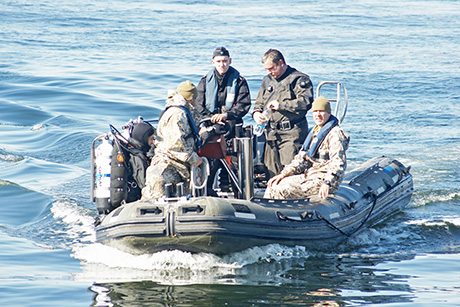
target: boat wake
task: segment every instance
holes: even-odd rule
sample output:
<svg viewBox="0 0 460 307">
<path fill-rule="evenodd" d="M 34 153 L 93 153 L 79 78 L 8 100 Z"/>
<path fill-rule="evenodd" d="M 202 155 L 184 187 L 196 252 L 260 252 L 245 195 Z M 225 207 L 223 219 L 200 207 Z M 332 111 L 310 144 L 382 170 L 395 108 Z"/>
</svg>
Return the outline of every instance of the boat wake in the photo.
<svg viewBox="0 0 460 307">
<path fill-rule="evenodd" d="M 161 284 L 174 285 L 197 284 L 236 284 L 247 283 L 250 275 L 254 278 L 254 271 L 247 269 L 253 265 L 262 264 L 270 265 L 284 260 L 296 258 L 307 259 L 309 254 L 304 247 L 286 247 L 276 244 L 259 247 L 251 248 L 244 251 L 220 257 L 209 253 L 202 253 L 194 254 L 178 250 L 162 251 L 152 254 L 135 255 L 123 252 L 115 248 L 98 243 L 78 245 L 73 248 L 73 257 L 79 259 L 84 266 L 82 272 L 74 276 L 77 281 L 88 281 L 100 283 L 117 282 L 151 281 Z M 265 269 L 262 277 L 268 282 L 270 278 Z M 262 281 L 259 275 L 258 282 Z"/>
</svg>

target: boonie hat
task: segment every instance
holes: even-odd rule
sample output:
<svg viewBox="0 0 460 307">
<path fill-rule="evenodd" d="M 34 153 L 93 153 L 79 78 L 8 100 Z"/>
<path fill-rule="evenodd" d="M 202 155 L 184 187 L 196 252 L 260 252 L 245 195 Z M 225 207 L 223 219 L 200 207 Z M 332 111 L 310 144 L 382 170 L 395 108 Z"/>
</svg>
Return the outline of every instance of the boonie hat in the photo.
<svg viewBox="0 0 460 307">
<path fill-rule="evenodd" d="M 189 80 L 185 81 L 178 85 L 177 92 L 181 95 L 188 101 L 192 100 L 197 97 L 198 93 L 198 92 L 194 84 Z"/>
<path fill-rule="evenodd" d="M 312 107 L 312 112 L 317 111 L 324 111 L 330 114 L 331 114 L 331 107 L 330 103 L 325 97 L 321 96 L 318 96 L 314 101 Z"/>
<path fill-rule="evenodd" d="M 223 47 L 220 47 L 216 48 L 214 52 L 213 53 L 213 58 L 217 56 L 226 56 L 230 57 L 229 52 L 226 48 L 222 46 Z"/>
</svg>

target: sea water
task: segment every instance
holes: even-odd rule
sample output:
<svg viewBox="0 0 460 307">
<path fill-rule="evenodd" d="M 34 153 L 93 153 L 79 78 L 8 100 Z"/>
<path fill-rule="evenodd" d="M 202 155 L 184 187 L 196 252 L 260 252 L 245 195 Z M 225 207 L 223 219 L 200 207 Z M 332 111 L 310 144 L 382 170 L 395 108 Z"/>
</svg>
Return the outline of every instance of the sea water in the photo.
<svg viewBox="0 0 460 307">
<path fill-rule="evenodd" d="M 0 306 L 425 306 L 460 306 L 460 74 L 460 2 L 453 0 L 380 1 L 372 0 L 344 1 L 146 1 L 48 0 L 44 1 L 4 0 L 0 4 Z M 349 107 L 342 125 L 351 137 L 348 159 L 350 169 L 375 156 L 391 156 L 411 167 L 415 185 L 414 195 L 408 207 L 372 228 L 365 230 L 332 249 L 313 253 L 302 247 L 289 248 L 281 245 L 258 247 L 222 257 L 173 251 L 135 256 L 95 243 L 94 218 L 97 214 L 90 197 L 90 146 L 94 138 L 139 116 L 155 120 L 163 109 L 168 90 L 188 79 L 197 84 L 211 67 L 212 51 L 219 46 L 227 47 L 233 60 L 232 65 L 248 80 L 252 97 L 256 97 L 265 72 L 261 63 L 262 54 L 271 47 L 282 50 L 288 64 L 308 74 L 315 86 L 323 81 L 341 81 L 348 89 Z M 245 124 L 255 124 L 248 115 Z"/>
</svg>

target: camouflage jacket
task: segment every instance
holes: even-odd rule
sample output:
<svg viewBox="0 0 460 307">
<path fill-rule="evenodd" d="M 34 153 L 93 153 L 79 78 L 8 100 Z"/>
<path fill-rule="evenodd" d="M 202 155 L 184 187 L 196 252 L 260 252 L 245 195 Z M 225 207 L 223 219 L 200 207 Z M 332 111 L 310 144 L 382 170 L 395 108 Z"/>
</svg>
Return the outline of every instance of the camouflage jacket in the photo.
<svg viewBox="0 0 460 307">
<path fill-rule="evenodd" d="M 157 135 L 155 141 L 156 148 L 155 155 L 152 160 L 152 164 L 165 160 L 177 170 L 183 178 L 189 178 L 191 166 L 195 165 L 199 157 L 195 150 L 197 150 L 192 128 L 191 128 L 186 114 L 181 108 L 169 106 L 184 106 L 192 111 L 192 106 L 180 95 L 176 93 L 170 96 L 166 103 L 167 108 L 160 118 L 157 128 Z M 196 116 L 195 112 L 191 113 Z"/>
<path fill-rule="evenodd" d="M 342 180 L 347 166 L 346 153 L 350 138 L 348 134 L 341 128 L 336 126 L 325 136 L 324 140 L 318 149 L 317 153 L 314 157 L 310 158 L 311 162 L 307 161 L 307 151 L 301 150 L 294 158 L 290 164 L 286 166 L 281 173 L 286 176 L 304 173 L 307 178 L 317 178 L 323 180 L 329 180 L 333 188 L 338 188 Z"/>
</svg>

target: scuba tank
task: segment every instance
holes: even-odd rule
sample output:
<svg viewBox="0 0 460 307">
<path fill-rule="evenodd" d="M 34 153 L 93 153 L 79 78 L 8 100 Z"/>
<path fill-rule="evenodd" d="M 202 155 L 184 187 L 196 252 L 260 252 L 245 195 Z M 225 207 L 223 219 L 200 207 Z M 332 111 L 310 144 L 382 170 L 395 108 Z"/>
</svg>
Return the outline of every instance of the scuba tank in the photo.
<svg viewBox="0 0 460 307">
<path fill-rule="evenodd" d="M 92 158 L 94 158 L 92 181 L 92 194 L 93 202 L 96 198 L 96 206 L 99 214 L 106 214 L 111 211 L 110 199 L 111 171 L 112 154 L 113 148 L 109 141 L 108 136 L 104 136 L 100 145 L 94 150 L 94 142 L 102 137 L 96 138 L 93 142 L 93 153 Z"/>
<path fill-rule="evenodd" d="M 94 139 L 91 150 L 91 201 L 96 203 L 98 214 L 105 215 L 126 202 L 131 202 L 141 198 L 141 189 L 136 181 L 140 178 L 136 178 L 132 175 L 135 167 L 142 168 L 144 172 L 139 173 L 145 177 L 145 171 L 149 164 L 146 155 L 138 153 L 146 149 L 142 149 L 141 143 L 132 138 L 133 128 L 144 121 L 141 117 L 135 121 L 131 120 L 123 127 L 121 132 L 110 124 L 111 132 L 105 135 L 101 135 Z M 151 128 L 148 133 L 155 134 L 155 128 L 149 124 Z M 95 148 L 96 141 L 102 142 Z M 145 179 L 140 177 L 143 183 L 145 183 Z M 134 159 L 136 159 L 137 164 L 134 164 Z M 136 168 L 137 174 L 140 170 Z M 145 133 L 145 129 L 140 131 Z"/>
</svg>

